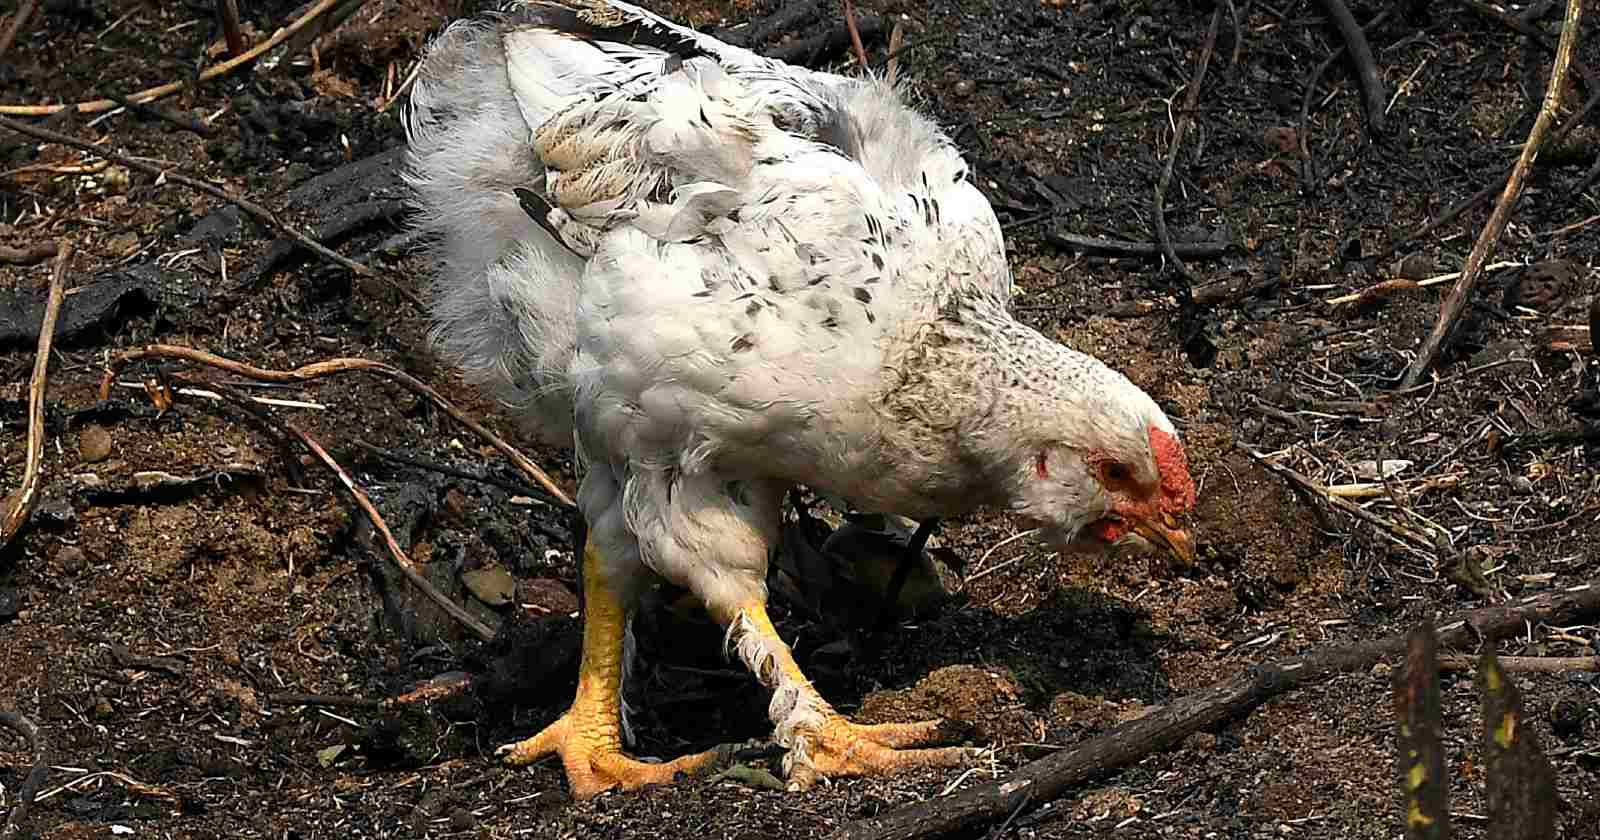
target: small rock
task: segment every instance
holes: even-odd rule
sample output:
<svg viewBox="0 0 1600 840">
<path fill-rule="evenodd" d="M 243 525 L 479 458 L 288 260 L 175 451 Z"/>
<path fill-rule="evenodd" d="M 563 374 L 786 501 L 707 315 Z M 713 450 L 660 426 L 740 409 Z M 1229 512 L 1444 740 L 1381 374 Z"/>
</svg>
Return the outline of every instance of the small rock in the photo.
<svg viewBox="0 0 1600 840">
<path fill-rule="evenodd" d="M 118 258 L 130 256 L 138 251 L 141 245 L 138 235 L 131 233 L 123 233 L 110 238 L 106 243 L 105 248 L 112 256 Z"/>
<path fill-rule="evenodd" d="M 58 531 L 65 530 L 76 524 L 78 515 L 70 503 L 63 499 L 50 499 L 41 503 L 35 511 L 33 516 L 35 524 Z"/>
<path fill-rule="evenodd" d="M 99 181 L 104 192 L 109 195 L 119 195 L 127 192 L 131 184 L 131 176 L 128 170 L 122 166 L 114 165 L 109 167 L 100 174 Z"/>
<path fill-rule="evenodd" d="M 494 565 L 466 572 L 461 575 L 462 582 L 470 593 L 481 602 L 492 607 L 499 607 L 510 603 L 516 592 L 516 580 L 500 565 Z"/>
<path fill-rule="evenodd" d="M 455 808 L 450 814 L 449 820 L 451 829 L 455 831 L 471 831 L 476 827 L 477 823 L 476 817 L 464 808 Z"/>
<path fill-rule="evenodd" d="M 1268 127 L 1263 134 L 1263 145 L 1271 152 L 1284 155 L 1295 155 L 1298 148 L 1298 139 L 1296 130 L 1292 127 L 1284 126 Z"/>
<path fill-rule="evenodd" d="M 520 603 L 532 604 L 545 609 L 555 615 L 569 615 L 579 610 L 578 598 L 559 580 L 547 578 L 539 578 L 521 581 L 518 586 L 518 599 Z"/>
<path fill-rule="evenodd" d="M 422 795 L 414 807 L 415 812 L 428 818 L 434 818 L 440 816 L 444 811 L 448 803 L 448 791 L 442 787 L 435 787 Z"/>
<path fill-rule="evenodd" d="M 17 590 L 9 587 L 0 587 L 0 622 L 9 621 L 17 617 L 21 606 L 21 598 Z"/>
<path fill-rule="evenodd" d="M 1540 311 L 1551 311 L 1558 307 L 1565 298 L 1565 294 L 1582 273 L 1577 266 L 1566 260 L 1547 260 L 1532 265 L 1518 274 L 1505 289 L 1503 301 L 1504 308 L 1511 309 L 1518 306 Z"/>
<path fill-rule="evenodd" d="M 1395 274 L 1402 279 L 1420 280 L 1427 279 L 1438 273 L 1436 261 L 1430 256 L 1421 253 L 1417 253 L 1406 256 L 1395 264 L 1393 268 Z"/>
<path fill-rule="evenodd" d="M 1571 692 L 1554 703 L 1550 710 L 1550 720 L 1552 732 L 1561 738 L 1574 738 L 1582 734 L 1583 724 L 1589 713 L 1590 708 L 1582 694 L 1577 692 Z"/>
<path fill-rule="evenodd" d="M 104 428 L 95 424 L 90 424 L 84 428 L 80 435 L 80 458 L 85 463 L 95 463 L 106 460 L 112 453 L 113 444 L 111 434 Z"/>
<path fill-rule="evenodd" d="M 56 558 L 63 572 L 70 575 L 75 575 L 83 571 L 88 565 L 87 555 L 82 548 L 75 546 L 65 546 L 57 552 Z"/>
<path fill-rule="evenodd" d="M 470 505 L 468 498 L 459 488 L 451 487 L 445 494 L 443 502 L 444 511 L 452 522 L 463 522 Z"/>
</svg>

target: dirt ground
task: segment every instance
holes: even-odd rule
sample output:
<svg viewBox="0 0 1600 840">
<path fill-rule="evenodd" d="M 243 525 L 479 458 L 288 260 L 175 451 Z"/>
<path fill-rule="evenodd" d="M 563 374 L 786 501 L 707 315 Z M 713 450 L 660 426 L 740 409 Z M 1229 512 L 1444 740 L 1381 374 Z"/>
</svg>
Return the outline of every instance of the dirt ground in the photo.
<svg viewBox="0 0 1600 840">
<path fill-rule="evenodd" d="M 68 314 L 52 365 L 44 499 L 31 529 L 0 561 L 0 705 L 36 718 L 50 739 L 51 771 L 30 826 L 50 838 L 684 837 L 812 838 L 844 822 L 984 780 L 1258 663 L 1316 647 L 1401 634 L 1421 619 L 1600 578 L 1600 361 L 1546 341 L 1546 326 L 1580 324 L 1597 285 L 1596 117 L 1542 157 L 1494 259 L 1540 265 L 1486 275 L 1432 385 L 1397 393 L 1398 378 L 1435 319 L 1446 284 L 1358 306 L 1327 303 L 1388 278 L 1458 271 L 1489 211 L 1483 204 L 1414 241 L 1406 234 L 1487 185 L 1514 160 L 1544 94 L 1551 53 L 1466 3 L 1417 4 L 1368 31 L 1388 97 L 1385 131 L 1369 137 L 1354 76 L 1342 62 L 1321 75 L 1302 126 L 1301 101 L 1311 71 L 1341 43 L 1317 3 L 1240 2 L 1224 24 L 1165 203 L 1176 240 L 1230 243 L 1222 257 L 1187 261 L 1201 288 L 1241 291 L 1184 311 L 1154 261 L 1063 248 L 1058 234 L 1152 242 L 1151 200 L 1212 9 L 1168 0 L 863 0 L 861 14 L 898 17 L 906 31 L 899 72 L 964 148 L 1007 229 L 1024 318 L 1125 371 L 1181 423 L 1200 493 L 1197 567 L 1046 554 L 999 516 L 947 524 L 936 543 L 963 561 L 969 584 L 937 615 L 893 628 L 862 649 L 779 604 L 780 625 L 831 700 L 868 720 L 952 717 L 995 757 L 975 772 L 840 781 L 797 795 L 718 779 L 573 804 L 557 764 L 502 770 L 491 751 L 553 719 L 571 698 L 576 603 L 568 521 L 482 443 L 410 392 L 357 375 L 252 393 L 326 407 L 273 409 L 322 441 L 365 487 L 439 584 L 506 629 L 486 645 L 425 609 L 368 546 L 367 529 L 333 479 L 246 414 L 196 397 L 158 413 L 138 386 L 157 366 L 127 368 L 108 403 L 96 394 L 107 354 L 154 341 L 188 344 L 274 369 L 345 355 L 388 361 L 417 376 L 508 437 L 515 426 L 430 353 L 424 316 L 386 285 L 293 253 L 219 202 L 64 149 L 0 132 L 0 246 L 75 241 Z M 391 190 L 404 101 L 392 102 L 430 34 L 468 8 L 441 0 L 373 0 L 309 51 L 187 88 L 160 105 L 211 125 L 205 137 L 146 114 L 58 115 L 41 124 L 223 183 L 309 227 L 355 217 L 330 243 L 420 290 L 426 279 Z M 1006 826 L 1017 837 L 1398 837 L 1402 830 L 1388 664 L 1293 693 Z M 194 77 L 217 35 L 206 3 L 50 2 L 0 62 L 0 103 L 74 102 Z M 664 617 L 646 636 L 639 751 L 659 755 L 766 734 L 763 690 L 722 657 L 717 629 Z M 1535 731 L 1557 769 L 1563 837 L 1592 837 L 1600 806 L 1600 680 L 1578 673 L 1518 674 Z M 1268 453 L 1324 485 L 1372 483 L 1378 458 L 1401 463 L 1380 495 L 1356 500 L 1385 517 L 1448 534 L 1449 551 L 1425 551 L 1340 516 L 1326 520 L 1242 449 Z M 1462 836 L 1483 836 L 1481 725 L 1471 675 L 1443 677 L 1452 810 Z M 0 493 L 21 483 L 32 338 L 0 332 Z M 470 673 L 479 691 L 424 710 L 281 703 L 280 692 L 378 699 L 451 671 Z M 1572 656 L 1600 654 L 1600 626 L 1531 627 L 1499 653 Z M 705 29 L 731 27 L 772 12 L 775 0 L 648 3 Z M 0 264 L 0 312 L 37 312 L 51 269 Z M 10 808 L 31 754 L 0 734 L 0 814 Z M 252 42 L 294 18 L 296 3 L 243 3 Z M 764 48 L 838 28 L 838 9 L 777 34 Z M 536 460 L 571 485 L 568 454 L 531 449 Z M 375 451 L 456 467 L 492 483 L 400 463 Z M 150 470 L 196 479 L 155 491 L 140 482 Z M 1600 69 L 1600 39 L 1586 39 L 1577 61 Z M 1576 72 L 1567 103 L 1597 94 Z M 387 153 L 351 181 L 340 166 Z M 1560 6 L 1538 19 L 1553 45 Z M 1356 3 L 1363 23 L 1385 6 Z"/>
</svg>

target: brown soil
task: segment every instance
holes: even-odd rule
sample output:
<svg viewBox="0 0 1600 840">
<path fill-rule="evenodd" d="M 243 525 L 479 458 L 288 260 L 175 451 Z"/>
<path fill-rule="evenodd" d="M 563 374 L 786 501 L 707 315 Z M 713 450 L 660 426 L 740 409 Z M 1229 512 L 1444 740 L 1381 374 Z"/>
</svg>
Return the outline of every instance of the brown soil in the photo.
<svg viewBox="0 0 1600 840">
<path fill-rule="evenodd" d="M 1422 618 L 1600 577 L 1600 447 L 1516 436 L 1600 422 L 1595 357 L 1543 348 L 1543 326 L 1580 323 L 1595 287 L 1600 225 L 1549 233 L 1596 214 L 1596 194 L 1571 192 L 1595 162 L 1594 122 L 1542 159 L 1495 259 L 1572 261 L 1570 276 L 1501 270 L 1483 280 L 1434 386 L 1368 415 L 1348 406 L 1389 392 L 1437 313 L 1442 286 L 1355 310 L 1323 302 L 1389 277 L 1402 257 L 1434 274 L 1458 269 L 1488 212 L 1482 208 L 1390 253 L 1408 232 L 1484 186 L 1514 158 L 1543 94 L 1550 54 L 1461 4 L 1435 4 L 1369 32 L 1392 103 L 1387 132 L 1367 139 L 1353 75 L 1340 63 L 1323 78 L 1304 129 L 1316 163 L 1314 180 L 1277 143 L 1296 126 L 1305 77 L 1339 42 L 1316 3 L 1240 4 L 1237 28 L 1228 19 L 1166 202 L 1175 237 L 1232 240 L 1224 259 L 1189 261 L 1200 282 L 1257 282 L 1257 292 L 1198 311 L 1182 311 L 1151 261 L 1078 255 L 1049 243 L 1048 231 L 1149 241 L 1151 196 L 1210 12 L 1167 0 L 936 0 L 923 4 L 884 0 L 861 11 L 906 15 L 901 73 L 964 147 L 1008 229 L 1026 319 L 1130 373 L 1182 422 L 1200 494 L 1198 567 L 1171 571 L 1140 558 L 1053 557 L 1019 540 L 1003 517 L 949 524 L 938 540 L 982 576 L 936 617 L 894 629 L 855 656 L 797 615 L 780 621 L 830 698 L 872 721 L 943 715 L 966 724 L 996 759 L 963 785 L 1092 736 L 1170 698 L 1307 647 L 1399 634 Z M 34 526 L 0 562 L 0 601 L 21 600 L 15 617 L 0 616 L 0 705 L 36 718 L 50 737 L 52 771 L 31 823 L 37 837 L 104 838 L 119 825 L 155 837 L 814 837 L 841 822 L 939 794 L 957 773 L 841 781 L 798 795 L 703 781 L 572 804 L 557 765 L 508 772 L 490 754 L 555 717 L 570 698 L 574 574 L 565 517 L 515 489 L 523 482 L 471 436 L 406 391 L 355 375 L 261 394 L 317 402 L 330 410 L 280 409 L 346 463 L 445 587 L 459 595 L 458 572 L 504 567 L 517 579 L 517 606 L 473 608 L 511 628 L 495 645 L 474 644 L 395 584 L 334 481 L 241 414 L 197 398 L 159 415 L 135 388 L 95 404 L 106 352 L 155 341 L 190 344 L 277 369 L 343 354 L 389 361 L 420 377 L 509 437 L 515 425 L 433 359 L 421 315 L 381 284 L 292 255 L 255 277 L 272 238 L 249 224 L 233 229 L 215 201 L 114 169 L 76 173 L 81 153 L 0 134 L 0 245 L 74 240 L 73 283 L 139 281 L 142 291 L 64 340 L 53 360 L 45 496 Z M 1008 827 L 1028 837 L 1396 837 L 1401 830 L 1388 666 L 1296 692 Z M 317 54 L 198 86 L 161 104 L 214 125 L 206 138 L 139 115 L 52 118 L 52 127 L 206 176 L 313 225 L 345 197 L 286 199 L 309 178 L 403 145 L 399 106 L 377 107 L 459 3 L 372 0 Z M 0 102 L 38 104 L 124 93 L 194 74 L 211 31 L 209 4 L 47 3 L 0 64 Z M 717 628 L 663 614 L 647 649 L 639 750 L 656 755 L 765 734 L 763 692 L 721 658 Z M 1600 685 L 1590 673 L 1517 676 L 1559 777 L 1564 837 L 1588 837 L 1600 812 Z M 1411 460 L 1374 511 L 1441 527 L 1486 577 L 1480 594 L 1454 583 L 1445 562 L 1342 519 L 1326 522 L 1238 447 L 1274 454 L 1324 484 L 1359 482 L 1363 460 Z M 1444 708 L 1458 828 L 1482 837 L 1480 725 L 1470 677 L 1445 676 Z M 274 704 L 278 691 L 378 698 L 458 669 L 489 687 L 458 702 L 396 715 Z M 31 339 L 0 346 L 0 489 L 21 479 Z M 1594 655 L 1600 630 L 1533 626 L 1502 653 Z M 770 13 L 773 0 L 651 4 L 708 29 Z M 161 495 L 128 491 L 140 470 L 205 476 L 229 464 L 253 464 L 264 477 L 208 481 Z M 49 264 L 0 267 L 0 303 L 42 297 Z M 0 814 L 10 807 L 30 755 L 0 735 Z M 487 474 L 498 486 L 383 461 L 355 442 Z M 344 254 L 365 254 L 402 229 L 391 217 L 336 239 Z M 257 38 L 286 23 L 295 3 L 242 3 Z M 369 259 L 417 287 L 422 261 L 403 254 Z M 570 483 L 569 457 L 536 450 L 536 459 Z M 178 660 L 170 669 L 118 659 L 118 649 Z M 1157 302 L 1150 317 L 1115 316 L 1140 299 Z M 1578 60 L 1600 68 L 1600 45 L 1588 38 Z M 1595 94 L 1579 81 L 1567 101 Z"/>
</svg>

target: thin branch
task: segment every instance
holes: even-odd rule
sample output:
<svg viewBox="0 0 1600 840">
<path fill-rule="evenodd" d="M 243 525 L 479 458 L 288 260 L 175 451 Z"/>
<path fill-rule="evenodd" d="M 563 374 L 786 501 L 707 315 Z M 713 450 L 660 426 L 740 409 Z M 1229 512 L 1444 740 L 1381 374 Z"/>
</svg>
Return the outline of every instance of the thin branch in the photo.
<svg viewBox="0 0 1600 840">
<path fill-rule="evenodd" d="M 897 19 L 891 29 L 887 47 L 888 54 L 886 67 L 885 82 L 889 87 L 893 87 L 897 82 L 899 70 L 899 54 L 904 44 L 904 37 L 902 21 Z"/>
<path fill-rule="evenodd" d="M 16 840 L 21 837 L 22 826 L 40 788 L 46 779 L 48 764 L 48 741 L 35 723 L 20 713 L 0 709 L 0 726 L 13 730 L 27 740 L 34 757 L 28 773 L 16 794 L 17 803 L 4 823 L 0 825 L 0 840 Z"/>
<path fill-rule="evenodd" d="M 22 27 L 27 23 L 39 6 L 39 0 L 22 0 L 17 9 L 13 14 L 9 25 L 3 35 L 0 35 L 0 56 L 4 55 L 13 44 Z"/>
<path fill-rule="evenodd" d="M 1317 179 L 1315 162 L 1310 153 L 1308 142 L 1308 126 L 1310 107 L 1319 81 L 1327 71 L 1347 50 L 1347 46 L 1342 45 L 1337 49 L 1333 50 L 1313 71 L 1305 83 L 1297 128 L 1297 146 L 1302 165 L 1302 180 L 1308 188 L 1313 187 Z M 1363 36 L 1366 30 L 1378 28 L 1393 12 L 1393 8 L 1383 10 L 1362 28 Z"/>
<path fill-rule="evenodd" d="M 758 51 L 772 35 L 787 32 L 807 23 L 818 15 L 819 0 L 786 0 L 769 16 L 749 22 L 747 26 L 719 32 L 716 37 L 728 43 Z"/>
<path fill-rule="evenodd" d="M 1051 228 L 1043 231 L 1042 238 L 1050 244 L 1082 253 L 1137 258 L 1159 258 L 1164 256 L 1164 248 L 1160 243 L 1142 242 L 1103 237 L 1088 237 Z M 1199 259 L 1214 259 L 1223 257 L 1232 242 L 1169 242 L 1165 246 L 1178 256 Z"/>
<path fill-rule="evenodd" d="M 291 423 L 284 421 L 282 426 L 311 451 L 339 480 L 380 534 L 394 562 L 408 581 L 443 610 L 484 641 L 491 641 L 496 636 L 496 631 L 475 617 L 462 606 L 439 591 L 418 571 L 415 565 L 399 546 L 386 522 L 368 497 L 341 466 L 326 451 L 314 438 Z"/>
<path fill-rule="evenodd" d="M 255 380 L 280 383 L 308 382 L 347 371 L 365 371 L 388 379 L 426 399 L 491 445 L 539 486 L 564 505 L 573 506 L 571 498 L 539 467 L 526 456 L 480 423 L 463 412 L 431 387 L 401 370 L 385 363 L 359 358 L 338 358 L 310 364 L 288 371 L 264 369 L 198 349 L 176 345 L 155 344 L 122 352 L 110 358 L 101 383 L 100 399 L 109 399 L 110 388 L 118 369 L 134 361 L 156 358 L 173 358 L 210 366 Z"/>
<path fill-rule="evenodd" d="M 381 536 L 390 556 L 405 578 L 429 599 L 476 636 L 485 641 L 493 640 L 496 631 L 475 617 L 461 605 L 442 593 L 418 571 L 415 565 L 400 547 L 383 517 L 350 475 L 326 450 L 316 439 L 292 423 L 278 418 L 252 400 L 250 396 L 230 386 L 216 385 L 217 389 L 226 401 L 300 442 L 337 478 Z"/>
<path fill-rule="evenodd" d="M 1507 672 L 1549 673 L 1600 672 L 1600 657 L 1593 656 L 1565 657 L 1508 656 L 1497 658 L 1500 667 Z M 1439 658 L 1438 666 L 1441 671 L 1474 671 L 1481 665 L 1478 659 L 1466 656 L 1444 656 Z"/>
<path fill-rule="evenodd" d="M 1422 550 L 1437 551 L 1438 547 L 1434 537 L 1376 514 L 1344 498 L 1330 493 L 1326 487 L 1318 484 L 1295 470 L 1272 461 L 1244 446 L 1239 449 L 1258 463 L 1289 481 L 1295 487 L 1312 495 L 1335 509 L 1382 529 L 1397 539 L 1409 543 Z"/>
<path fill-rule="evenodd" d="M 1374 302 L 1396 292 L 1426 288 L 1459 279 L 1463 272 L 1450 272 L 1421 280 L 1413 280 L 1405 278 L 1393 278 L 1379 282 L 1359 292 L 1325 299 L 1323 303 L 1332 306 L 1337 306 L 1355 303 L 1366 304 Z M 1502 261 L 1484 267 L 1482 271 L 1489 272 L 1524 266 L 1523 262 L 1509 261 Z"/>
<path fill-rule="evenodd" d="M 1381 660 L 1405 653 L 1407 636 L 1399 635 L 1377 641 L 1330 647 L 1252 667 L 1243 674 L 1181 698 L 1106 733 L 1028 764 L 1005 777 L 944 797 L 909 805 L 874 817 L 847 823 L 833 835 L 838 840 L 920 840 L 974 832 L 977 827 L 1002 820 L 1019 808 L 1029 810 L 1057 798 L 1072 787 L 1111 774 L 1154 753 L 1176 745 L 1195 732 L 1207 730 L 1245 714 L 1273 697 L 1341 673 L 1368 671 Z M 1463 648 L 1521 633 L 1527 621 L 1568 624 L 1600 614 L 1600 581 L 1518 600 L 1515 604 L 1482 608 L 1461 614 L 1438 627 L 1439 644 Z"/>
<path fill-rule="evenodd" d="M 247 214 L 326 260 L 349 270 L 359 276 L 380 278 L 389 284 L 396 292 L 420 310 L 426 311 L 427 306 L 417 294 L 401 285 L 391 276 L 354 261 L 328 248 L 308 235 L 281 221 L 273 211 L 246 198 L 234 196 L 215 184 L 111 151 L 74 137 L 1 116 L 0 127 L 48 142 L 69 146 L 155 177 L 157 186 L 167 180 L 237 206 Z"/>
<path fill-rule="evenodd" d="M 1453 330 L 1482 271 L 1509 220 L 1511 210 L 1522 193 L 1526 176 L 1535 161 L 1561 102 L 1567 74 L 1579 34 L 1582 0 L 1568 0 L 1564 23 L 1543 104 L 1502 194 L 1467 259 L 1460 277 L 1444 303 L 1436 324 L 1408 368 L 1402 384 L 1404 388 L 1415 386 L 1435 363 L 1445 340 Z"/>
<path fill-rule="evenodd" d="M 1187 88 L 1185 99 L 1176 124 L 1162 173 L 1154 193 L 1153 212 L 1156 236 L 1163 254 L 1172 267 L 1185 281 L 1185 291 L 1194 284 L 1194 279 L 1174 249 L 1165 218 L 1165 195 L 1173 176 L 1176 158 L 1196 107 L 1201 86 L 1214 50 L 1224 9 L 1221 4 L 1214 10 L 1194 75 Z"/>
<path fill-rule="evenodd" d="M 1335 23 L 1340 32 L 1355 68 L 1363 93 L 1363 101 L 1369 132 L 1373 135 L 1383 134 L 1385 126 L 1385 93 L 1372 51 L 1361 26 L 1357 24 L 1347 5 L 1341 0 L 1319 0 Z"/>
<path fill-rule="evenodd" d="M 870 65 L 857 24 L 852 0 L 843 0 L 843 12 L 855 54 L 863 73 L 870 72 Z"/>
<path fill-rule="evenodd" d="M 219 23 L 224 33 L 229 57 L 234 58 L 244 53 L 245 49 L 243 35 L 241 30 L 239 10 L 237 0 L 215 0 L 215 6 Z"/>
<path fill-rule="evenodd" d="M 45 311 L 43 315 L 29 390 L 29 419 L 25 468 L 20 489 L 11 497 L 12 505 L 0 521 L 0 551 L 19 534 L 31 515 L 40 482 L 45 429 L 45 401 L 47 389 L 49 360 L 60 309 L 65 296 L 65 272 L 73 250 L 71 243 L 64 242 L 60 247 L 51 279 Z"/>
<path fill-rule="evenodd" d="M 252 62 L 318 19 L 342 0 L 322 0 L 286 27 L 275 32 L 271 37 L 244 53 L 220 64 L 208 68 L 199 74 L 198 81 L 203 82 L 223 76 Z M 100 99 L 72 104 L 44 105 L 0 105 L 0 115 L 23 116 L 47 116 L 70 109 L 82 114 L 102 113 L 122 106 L 114 99 Z M 129 99 L 144 103 L 170 95 L 183 89 L 188 84 L 186 80 L 171 82 L 131 94 Z"/>
<path fill-rule="evenodd" d="M 33 265 L 49 259 L 57 254 L 58 247 L 55 241 L 47 241 L 24 247 L 16 248 L 5 246 L 0 246 L 0 263 L 23 266 Z"/>
</svg>

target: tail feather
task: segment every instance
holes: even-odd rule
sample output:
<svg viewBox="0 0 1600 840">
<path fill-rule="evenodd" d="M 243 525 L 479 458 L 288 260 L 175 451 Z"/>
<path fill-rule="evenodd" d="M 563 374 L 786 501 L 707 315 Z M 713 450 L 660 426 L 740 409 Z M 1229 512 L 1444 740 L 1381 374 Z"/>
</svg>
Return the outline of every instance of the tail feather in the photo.
<svg viewBox="0 0 1600 840">
<path fill-rule="evenodd" d="M 435 235 L 434 338 L 444 355 L 461 367 L 466 378 L 517 410 L 543 441 L 561 445 L 572 445 L 572 399 L 566 373 L 575 351 L 577 299 L 583 263 L 531 219 L 518 200 L 517 188 L 543 193 L 544 169 L 530 144 L 530 129 L 507 78 L 505 54 L 498 21 L 457 22 L 434 40 L 412 95 L 407 127 L 410 147 L 408 176 L 421 208 L 421 226 Z"/>
</svg>

